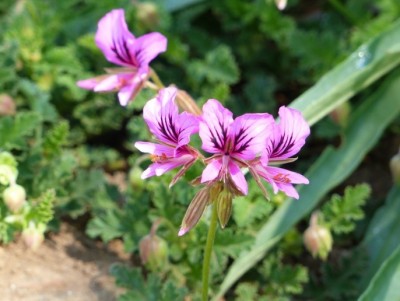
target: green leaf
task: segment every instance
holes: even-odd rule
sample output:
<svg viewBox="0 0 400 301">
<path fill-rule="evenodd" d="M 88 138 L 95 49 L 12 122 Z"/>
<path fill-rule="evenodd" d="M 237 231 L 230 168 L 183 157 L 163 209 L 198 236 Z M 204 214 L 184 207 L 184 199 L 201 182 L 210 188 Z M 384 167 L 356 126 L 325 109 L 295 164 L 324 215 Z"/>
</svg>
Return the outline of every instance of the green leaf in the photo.
<svg viewBox="0 0 400 301">
<path fill-rule="evenodd" d="M 69 125 L 67 121 L 61 121 L 52 128 L 46 136 L 45 139 L 43 147 L 44 152 L 47 156 L 51 157 L 56 156 L 60 154 L 62 150 L 62 147 L 66 144 L 69 132 Z"/>
<path fill-rule="evenodd" d="M 398 247 L 393 253 L 383 264 L 371 281 L 368 287 L 364 293 L 360 297 L 357 301 L 389 301 L 400 300 L 400 247 Z"/>
<path fill-rule="evenodd" d="M 325 116 L 335 108 L 397 66 L 400 62 L 400 21 L 398 21 L 388 30 L 360 47 L 344 61 L 324 76 L 312 87 L 295 100 L 290 106 L 300 110 L 310 125 L 314 124 Z"/>
<path fill-rule="evenodd" d="M 228 46 L 222 45 L 207 53 L 205 60 L 197 60 L 190 63 L 188 67 L 188 73 L 197 83 L 206 79 L 211 83 L 216 83 L 220 82 L 228 84 L 232 84 L 236 83 L 239 79 L 239 70 L 232 52 Z"/>
<path fill-rule="evenodd" d="M 385 80 L 383 85 L 356 110 L 348 127 L 342 145 L 336 150 L 328 147 L 306 174 L 310 181 L 310 185 L 300 187 L 299 192 L 301 199 L 297 202 L 287 201 L 270 217 L 268 221 L 257 234 L 256 241 L 249 252 L 244 254 L 235 261 L 228 272 L 217 296 L 223 295 L 242 275 L 257 263 L 274 244 L 278 242 L 291 227 L 313 209 L 324 195 L 341 182 L 354 171 L 366 154 L 375 144 L 388 124 L 400 113 L 400 108 L 397 97 L 400 93 L 400 72 L 396 72 Z"/>
<path fill-rule="evenodd" d="M 361 208 L 365 203 L 371 192 L 369 185 L 365 184 L 361 184 L 353 187 L 346 187 L 343 198 L 335 194 L 331 198 L 323 207 L 322 210 L 323 216 L 325 221 L 333 232 L 337 234 L 349 233 L 354 229 L 356 221 L 361 219 L 364 217 L 364 213 Z"/>
<path fill-rule="evenodd" d="M 31 112 L 22 112 L 17 114 L 14 118 L 9 116 L 4 117 L 0 119 L 0 147 L 13 148 L 18 147 L 22 142 L 21 140 L 32 133 L 34 129 L 38 126 L 40 122 L 40 118 L 38 114 Z"/>
<path fill-rule="evenodd" d="M 119 300 L 156 301 L 183 301 L 187 293 L 186 289 L 175 286 L 170 280 L 163 283 L 159 275 L 153 274 L 149 274 L 145 280 L 139 268 L 129 268 L 120 264 L 116 264 L 111 267 L 111 273 L 116 279 L 116 284 L 127 289 L 129 291 L 120 297 Z"/>
<path fill-rule="evenodd" d="M 380 208 L 374 216 L 367 230 L 364 240 L 360 246 L 362 249 L 366 249 L 369 256 L 368 266 L 364 272 L 363 275 L 360 286 L 364 288 L 382 264 L 394 251 L 400 244 L 399 238 L 400 228 L 400 221 L 399 217 L 400 207 L 400 186 L 394 186 L 391 190 L 387 198 L 385 205 Z"/>
<path fill-rule="evenodd" d="M 46 192 L 40 197 L 38 201 L 32 208 L 28 215 L 27 219 L 35 221 L 36 224 L 46 224 L 51 220 L 53 219 L 54 215 L 54 209 L 53 209 L 55 198 L 55 190 L 51 189 Z"/>
</svg>

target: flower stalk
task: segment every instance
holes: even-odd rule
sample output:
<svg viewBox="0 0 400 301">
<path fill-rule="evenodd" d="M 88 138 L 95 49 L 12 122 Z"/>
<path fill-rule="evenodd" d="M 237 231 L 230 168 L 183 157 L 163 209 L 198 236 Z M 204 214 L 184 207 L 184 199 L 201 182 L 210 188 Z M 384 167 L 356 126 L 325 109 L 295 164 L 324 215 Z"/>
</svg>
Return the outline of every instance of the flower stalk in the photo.
<svg viewBox="0 0 400 301">
<path fill-rule="evenodd" d="M 207 301 L 208 299 L 209 276 L 210 268 L 210 263 L 213 245 L 214 244 L 215 236 L 217 228 L 218 213 L 217 209 L 217 205 L 215 202 L 212 206 L 212 212 L 210 224 L 208 232 L 206 244 L 204 254 L 203 266 L 202 279 L 202 301 Z"/>
</svg>

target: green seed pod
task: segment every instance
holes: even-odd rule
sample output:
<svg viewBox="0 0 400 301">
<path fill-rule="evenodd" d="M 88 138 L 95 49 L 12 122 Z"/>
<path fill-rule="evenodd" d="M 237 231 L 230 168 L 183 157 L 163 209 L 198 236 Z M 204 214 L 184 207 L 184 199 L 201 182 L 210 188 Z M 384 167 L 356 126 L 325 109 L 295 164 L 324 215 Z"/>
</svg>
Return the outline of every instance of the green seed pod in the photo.
<svg viewBox="0 0 400 301">
<path fill-rule="evenodd" d="M 154 271 L 158 271 L 162 269 L 166 265 L 168 258 L 168 247 L 166 242 L 161 238 L 154 234 L 149 234 L 142 238 L 139 244 L 139 249 L 140 257 L 142 262 L 149 270 Z"/>
</svg>

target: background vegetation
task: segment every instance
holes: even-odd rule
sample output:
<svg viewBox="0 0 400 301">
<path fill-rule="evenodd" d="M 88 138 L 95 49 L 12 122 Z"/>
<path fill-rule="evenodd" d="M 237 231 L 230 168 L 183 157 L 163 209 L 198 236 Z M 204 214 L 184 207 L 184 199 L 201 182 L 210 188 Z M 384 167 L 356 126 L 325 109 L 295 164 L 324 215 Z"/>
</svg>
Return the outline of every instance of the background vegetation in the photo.
<svg viewBox="0 0 400 301">
<path fill-rule="evenodd" d="M 109 64 L 95 44 L 93 37 L 99 19 L 112 8 L 124 8 L 130 29 L 137 35 L 157 30 L 168 37 L 168 50 L 151 64 L 166 84 L 174 84 L 187 91 L 201 104 L 209 98 L 217 98 L 236 114 L 267 111 L 275 115 L 279 105 L 289 105 L 301 110 L 312 126 L 312 134 L 293 169 L 306 174 L 311 184 L 300 188 L 300 201 L 295 201 L 278 194 L 267 202 L 251 180 L 248 197 L 234 200 L 233 217 L 224 231 L 218 231 L 212 261 L 212 296 L 225 294 L 226 300 L 392 300 L 399 298 L 400 264 L 399 218 L 400 187 L 392 184 L 389 168 L 390 158 L 396 154 L 400 141 L 400 3 L 396 0 L 369 0 L 289 1 L 285 11 L 279 11 L 272 0 L 239 1 L 173 0 L 148 2 L 119 0 L 111 1 L 81 0 L 55 1 L 37 0 L 25 1 L 3 0 L 0 6 L 0 147 L 4 159 L 0 158 L 0 176 L 4 176 L 4 166 L 18 170 L 17 182 L 25 188 L 28 201 L 23 212 L 16 214 L 0 202 L 0 241 L 6 244 L 31 225 L 47 225 L 48 231 L 57 231 L 60 221 L 83 222 L 88 236 L 105 241 L 121 238 L 136 268 L 117 265 L 110 268 L 118 284 L 128 289 L 119 300 L 184 300 L 185 296 L 197 301 L 201 278 L 201 262 L 208 222 L 207 215 L 186 237 L 177 237 L 178 227 L 195 190 L 182 180 L 169 190 L 170 175 L 143 181 L 139 176 L 149 161 L 133 148 L 134 141 L 151 139 L 145 129 L 140 110 L 153 93 L 145 90 L 126 108 L 121 107 L 114 94 L 97 94 L 77 88 L 75 81 L 101 73 Z M 319 224 L 332 232 L 334 244 L 325 261 L 313 256 L 304 248 L 302 234 L 306 229 L 311 212 L 319 210 Z M 160 223 L 155 234 L 161 250 L 150 265 L 138 266 L 139 242 L 148 234 L 154 222 Z M 190 181 L 201 171 L 199 166 L 185 176 Z M 5 190 L 9 183 L 0 181 L 0 189 Z"/>
</svg>

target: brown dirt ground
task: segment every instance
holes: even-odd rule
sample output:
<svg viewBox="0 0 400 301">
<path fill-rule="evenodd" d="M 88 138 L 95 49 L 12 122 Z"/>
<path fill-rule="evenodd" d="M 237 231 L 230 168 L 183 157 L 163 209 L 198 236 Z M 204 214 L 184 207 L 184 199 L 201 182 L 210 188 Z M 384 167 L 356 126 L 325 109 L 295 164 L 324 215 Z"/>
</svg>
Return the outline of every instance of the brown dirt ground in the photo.
<svg viewBox="0 0 400 301">
<path fill-rule="evenodd" d="M 115 301 L 117 296 L 121 291 L 114 285 L 114 280 L 108 273 L 110 265 L 116 262 L 128 262 L 128 255 L 123 253 L 121 241 L 114 241 L 107 246 L 89 239 L 82 232 L 67 224 L 63 224 L 59 233 L 49 235 L 41 247 L 35 252 L 26 249 L 22 242 L 18 241 L 6 246 L 0 246 L 0 301 L 106 301 Z"/>
</svg>

